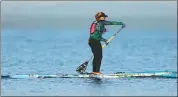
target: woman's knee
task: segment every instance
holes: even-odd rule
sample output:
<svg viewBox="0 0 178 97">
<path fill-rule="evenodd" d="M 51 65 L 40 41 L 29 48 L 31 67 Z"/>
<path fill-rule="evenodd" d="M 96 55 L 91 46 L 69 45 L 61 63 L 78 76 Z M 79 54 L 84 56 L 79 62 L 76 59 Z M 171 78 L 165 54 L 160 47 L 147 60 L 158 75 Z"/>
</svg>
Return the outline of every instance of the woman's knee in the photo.
<svg viewBox="0 0 178 97">
<path fill-rule="evenodd" d="M 95 57 L 94 58 L 98 60 L 102 60 L 102 57 L 104 56 L 97 54 L 93 56 Z"/>
</svg>

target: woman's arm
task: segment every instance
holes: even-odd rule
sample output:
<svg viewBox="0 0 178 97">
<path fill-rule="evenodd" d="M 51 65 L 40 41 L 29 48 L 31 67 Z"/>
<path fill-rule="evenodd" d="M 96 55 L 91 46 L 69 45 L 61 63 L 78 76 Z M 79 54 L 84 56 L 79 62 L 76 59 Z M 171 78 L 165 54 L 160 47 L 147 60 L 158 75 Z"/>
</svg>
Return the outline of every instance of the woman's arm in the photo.
<svg viewBox="0 0 178 97">
<path fill-rule="evenodd" d="M 103 23 L 101 24 L 106 25 L 124 25 L 124 23 L 116 21 L 105 21 L 107 20 L 101 22 Z"/>
</svg>

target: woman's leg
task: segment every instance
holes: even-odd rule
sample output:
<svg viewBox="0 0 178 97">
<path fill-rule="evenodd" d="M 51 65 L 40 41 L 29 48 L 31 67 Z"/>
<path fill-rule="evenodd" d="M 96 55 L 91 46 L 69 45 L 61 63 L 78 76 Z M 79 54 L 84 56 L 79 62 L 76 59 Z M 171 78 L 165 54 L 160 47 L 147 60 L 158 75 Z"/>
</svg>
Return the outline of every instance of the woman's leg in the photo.
<svg viewBox="0 0 178 97">
<path fill-rule="evenodd" d="M 96 58 L 96 72 L 100 72 L 101 63 L 102 59 L 102 47 L 100 41 L 97 46 L 97 52 L 95 56 Z"/>
<path fill-rule="evenodd" d="M 95 40 L 91 41 L 90 42 L 89 44 L 90 46 L 94 56 L 93 63 L 93 72 L 100 72 L 100 68 L 102 59 L 102 47 L 100 41 L 95 41 L 97 40 L 93 41 Z"/>
</svg>

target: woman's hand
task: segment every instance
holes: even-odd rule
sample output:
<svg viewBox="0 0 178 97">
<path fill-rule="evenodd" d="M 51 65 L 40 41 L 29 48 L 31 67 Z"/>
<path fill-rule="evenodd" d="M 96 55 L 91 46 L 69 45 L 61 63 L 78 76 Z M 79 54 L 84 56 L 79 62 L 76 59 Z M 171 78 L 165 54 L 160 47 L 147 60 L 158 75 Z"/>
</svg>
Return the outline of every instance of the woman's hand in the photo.
<svg viewBox="0 0 178 97">
<path fill-rule="evenodd" d="M 123 22 L 122 27 L 123 28 L 126 26 Z"/>
<path fill-rule="evenodd" d="M 107 39 L 105 39 L 105 44 L 108 45 L 109 43 Z"/>
</svg>

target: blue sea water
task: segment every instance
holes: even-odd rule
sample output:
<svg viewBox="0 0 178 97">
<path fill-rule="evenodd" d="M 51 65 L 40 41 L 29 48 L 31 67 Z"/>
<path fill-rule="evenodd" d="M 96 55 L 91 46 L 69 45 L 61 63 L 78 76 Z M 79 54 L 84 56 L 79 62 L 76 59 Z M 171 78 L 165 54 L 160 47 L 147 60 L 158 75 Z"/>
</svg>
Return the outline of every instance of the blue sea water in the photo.
<svg viewBox="0 0 178 97">
<path fill-rule="evenodd" d="M 22 74 L 48 74 L 69 73 L 76 74 L 75 70 L 80 64 L 89 59 L 92 54 L 90 49 L 87 43 L 88 41 L 88 29 L 70 30 L 49 30 L 11 29 L 3 29 L 1 35 L 1 74 L 5 75 Z M 1 84 L 1 90 L 2 96 L 12 96 L 10 95 L 22 96 L 26 95 L 31 96 L 98 96 L 177 96 L 177 79 L 154 79 L 150 78 L 138 79 L 107 79 L 100 81 L 93 80 L 89 79 L 72 79 L 74 78 L 64 79 L 57 78 L 55 79 L 2 79 Z M 103 58 L 102 63 L 101 72 L 105 73 L 126 72 L 152 71 L 165 70 L 173 70 L 177 71 L 177 32 L 163 31 L 148 31 L 143 29 L 138 31 L 123 29 L 111 42 L 107 47 L 103 49 Z M 117 30 L 115 29 L 106 33 L 103 37 L 108 38 Z M 91 72 L 92 69 L 90 61 L 87 71 Z"/>
</svg>

